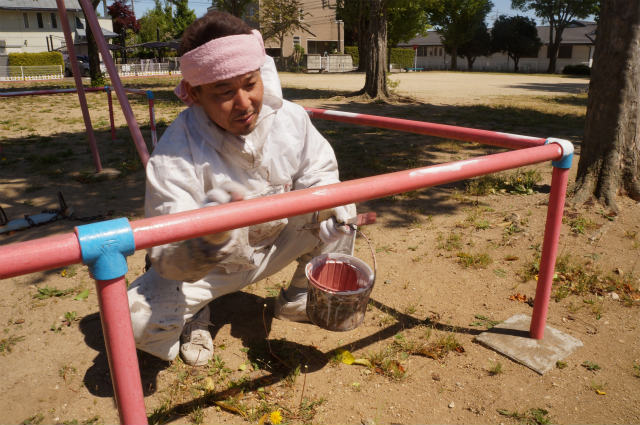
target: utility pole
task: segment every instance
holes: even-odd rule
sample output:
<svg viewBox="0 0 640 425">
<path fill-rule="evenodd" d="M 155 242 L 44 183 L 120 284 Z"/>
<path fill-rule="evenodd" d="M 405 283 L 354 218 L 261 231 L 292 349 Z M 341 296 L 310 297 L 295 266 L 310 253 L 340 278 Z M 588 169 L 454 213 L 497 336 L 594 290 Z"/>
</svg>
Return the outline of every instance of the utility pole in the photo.
<svg viewBox="0 0 640 425">
<path fill-rule="evenodd" d="M 341 24 L 344 22 L 341 20 L 336 20 L 338 33 L 338 53 L 342 54 L 341 37 Z"/>
<path fill-rule="evenodd" d="M 135 18 L 135 16 L 134 1 L 135 0 L 131 0 L 131 6 L 132 12 Z"/>
</svg>

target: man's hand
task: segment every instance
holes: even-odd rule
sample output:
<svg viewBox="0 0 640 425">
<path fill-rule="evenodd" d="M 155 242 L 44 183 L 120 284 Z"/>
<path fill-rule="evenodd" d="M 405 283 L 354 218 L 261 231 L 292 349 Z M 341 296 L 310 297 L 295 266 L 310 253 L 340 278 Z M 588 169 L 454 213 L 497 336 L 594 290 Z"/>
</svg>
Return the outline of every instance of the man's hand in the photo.
<svg viewBox="0 0 640 425">
<path fill-rule="evenodd" d="M 321 240 L 325 243 L 331 243 L 343 236 L 351 234 L 355 231 L 355 226 L 357 219 L 356 209 L 354 204 L 348 204 L 348 205 L 336 207 L 331 209 L 320 211 L 318 212 L 319 232 L 318 234 Z"/>
<path fill-rule="evenodd" d="M 230 202 L 239 201 L 244 199 L 247 191 L 245 187 L 238 183 L 232 181 L 228 181 L 221 184 L 219 187 L 212 189 L 206 193 L 203 207 L 213 206 L 223 204 Z M 224 232 L 202 236 L 202 238 L 208 242 L 215 245 L 220 245 L 226 243 L 229 239 L 231 235 L 231 231 Z"/>
</svg>

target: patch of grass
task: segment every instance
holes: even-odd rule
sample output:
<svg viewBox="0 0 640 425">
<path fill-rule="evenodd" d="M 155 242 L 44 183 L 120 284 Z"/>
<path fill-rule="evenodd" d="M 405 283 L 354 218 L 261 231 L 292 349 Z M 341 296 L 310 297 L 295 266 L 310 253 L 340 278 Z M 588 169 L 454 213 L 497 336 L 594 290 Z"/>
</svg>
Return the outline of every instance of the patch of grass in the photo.
<svg viewBox="0 0 640 425">
<path fill-rule="evenodd" d="M 404 367 L 395 357 L 396 350 L 387 348 L 368 356 L 368 359 L 372 365 L 373 370 L 377 373 L 392 379 L 395 380 L 402 380 L 406 375 L 406 371 Z"/>
<path fill-rule="evenodd" d="M 326 402 L 325 398 L 310 399 L 305 397 L 302 401 L 298 410 L 298 419 L 305 423 L 311 423 L 317 413 L 319 407 Z"/>
<path fill-rule="evenodd" d="M 589 219 L 579 215 L 573 218 L 563 217 L 562 222 L 570 227 L 572 233 L 577 234 L 585 234 L 587 231 L 592 230 L 598 227 L 598 224 Z"/>
<path fill-rule="evenodd" d="M 5 352 L 9 353 L 12 352 L 13 347 L 19 342 L 23 341 L 26 338 L 23 336 L 9 336 L 8 338 L 4 338 L 0 340 L 0 353 L 4 354 Z"/>
<path fill-rule="evenodd" d="M 518 421 L 523 424 L 528 425 L 543 425 L 550 424 L 551 420 L 548 416 L 549 412 L 547 410 L 540 408 L 534 408 L 527 411 L 528 412 L 521 413 L 517 411 L 511 411 L 504 409 L 497 409 L 497 411 L 500 415 L 512 418 Z"/>
<path fill-rule="evenodd" d="M 502 365 L 499 361 L 495 363 L 488 369 L 489 376 L 495 376 L 500 374 L 503 373 L 502 366 Z"/>
<path fill-rule="evenodd" d="M 38 425 L 42 423 L 44 419 L 44 415 L 39 413 L 37 414 L 32 416 L 26 419 L 19 424 L 21 425 Z"/>
<path fill-rule="evenodd" d="M 458 261 L 461 265 L 467 268 L 471 267 L 477 269 L 483 269 L 487 267 L 493 261 L 489 255 L 485 253 L 472 254 L 464 252 L 457 253 Z"/>
<path fill-rule="evenodd" d="M 591 381 L 590 386 L 590 388 L 600 395 L 605 395 L 606 393 L 605 389 L 606 385 L 607 384 L 603 382 Z"/>
<path fill-rule="evenodd" d="M 75 291 L 72 289 L 60 290 L 56 288 L 50 288 L 48 285 L 43 288 L 38 288 L 38 293 L 32 297 L 37 299 L 42 300 L 54 297 L 63 297 L 68 295 Z"/>
<path fill-rule="evenodd" d="M 77 369 L 75 367 L 68 365 L 64 365 L 59 369 L 58 374 L 65 382 L 66 383 L 68 378 L 70 375 L 74 375 L 77 373 Z"/>
<path fill-rule="evenodd" d="M 490 329 L 500 323 L 500 321 L 496 321 L 492 320 L 485 316 L 484 315 L 476 314 L 475 316 L 474 314 L 475 321 L 469 324 L 469 326 L 483 326 L 487 328 L 488 329 Z"/>
<path fill-rule="evenodd" d="M 567 367 L 567 362 L 559 360 L 558 360 L 555 365 L 557 369 L 563 369 Z"/>
<path fill-rule="evenodd" d="M 444 239 L 442 235 L 439 235 L 438 238 L 441 242 L 437 245 L 439 249 L 444 249 L 447 251 L 451 251 L 458 250 L 462 248 L 462 237 L 460 233 L 452 232 Z"/>
<path fill-rule="evenodd" d="M 585 361 L 580 365 L 586 368 L 587 370 L 592 371 L 596 371 L 601 369 L 601 367 L 597 364 L 591 361 Z"/>
<path fill-rule="evenodd" d="M 483 176 L 467 182 L 465 192 L 470 195 L 481 196 L 485 196 L 491 194 L 501 193 L 516 194 L 533 194 L 536 186 L 543 179 L 537 170 L 517 170 L 508 174 L 496 174 Z"/>
</svg>

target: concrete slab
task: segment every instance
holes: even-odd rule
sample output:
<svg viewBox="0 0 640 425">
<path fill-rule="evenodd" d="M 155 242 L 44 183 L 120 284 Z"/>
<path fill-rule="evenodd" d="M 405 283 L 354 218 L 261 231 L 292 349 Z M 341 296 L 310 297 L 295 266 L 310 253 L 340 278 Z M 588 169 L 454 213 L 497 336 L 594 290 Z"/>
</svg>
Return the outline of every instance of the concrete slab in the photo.
<svg viewBox="0 0 640 425">
<path fill-rule="evenodd" d="M 500 324 L 476 336 L 476 341 L 530 368 L 541 375 L 553 368 L 558 360 L 565 358 L 577 348 L 584 345 L 581 341 L 556 329 L 546 326 L 543 340 L 536 340 L 529 337 L 529 332 L 531 317 L 521 314 L 511 317 Z"/>
</svg>

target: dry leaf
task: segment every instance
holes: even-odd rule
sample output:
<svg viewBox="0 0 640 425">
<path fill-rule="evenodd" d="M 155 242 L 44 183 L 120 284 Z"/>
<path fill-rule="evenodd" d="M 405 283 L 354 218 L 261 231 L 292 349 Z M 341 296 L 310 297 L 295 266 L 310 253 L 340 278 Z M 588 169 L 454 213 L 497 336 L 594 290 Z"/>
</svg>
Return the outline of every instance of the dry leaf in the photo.
<svg viewBox="0 0 640 425">
<path fill-rule="evenodd" d="M 515 293 L 517 294 L 510 295 L 508 299 L 513 301 L 517 301 L 523 303 L 527 301 L 527 296 L 519 293 Z"/>
<path fill-rule="evenodd" d="M 242 417 L 246 419 L 246 414 L 242 411 L 234 406 L 224 401 L 215 401 L 215 404 L 221 408 L 232 413 L 235 413 L 242 416 Z"/>
</svg>

